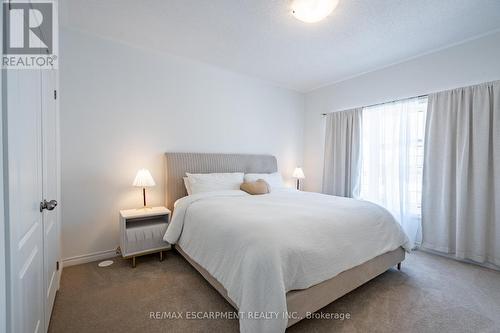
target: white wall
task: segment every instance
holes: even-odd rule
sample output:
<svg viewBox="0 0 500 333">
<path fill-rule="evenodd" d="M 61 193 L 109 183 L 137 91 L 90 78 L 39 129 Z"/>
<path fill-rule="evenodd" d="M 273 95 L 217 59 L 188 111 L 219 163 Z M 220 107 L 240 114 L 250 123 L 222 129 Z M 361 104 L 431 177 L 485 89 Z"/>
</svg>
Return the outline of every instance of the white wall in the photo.
<svg viewBox="0 0 500 333">
<path fill-rule="evenodd" d="M 306 114 L 304 136 L 304 155 L 305 189 L 309 191 L 320 191 L 322 180 L 324 140 L 324 117 L 320 114 L 328 112 L 336 111 L 430 93 L 500 79 L 500 31 L 493 34 L 446 49 L 354 78 L 318 89 L 306 95 Z"/>
<path fill-rule="evenodd" d="M 131 186 L 136 171 L 143 167 L 150 169 L 158 185 L 148 193 L 151 205 L 162 205 L 164 201 L 163 186 L 163 153 L 169 151 L 247 153 L 264 153 L 276 155 L 280 170 L 286 177 L 290 177 L 294 167 L 302 164 L 303 142 L 304 96 L 268 83 L 189 60 L 163 54 L 156 54 L 63 27 L 61 34 L 60 93 L 62 174 L 62 258 L 74 258 L 69 263 L 81 262 L 77 257 L 95 253 L 109 255 L 119 243 L 118 209 L 140 207 L 142 203 L 141 191 Z"/>
</svg>

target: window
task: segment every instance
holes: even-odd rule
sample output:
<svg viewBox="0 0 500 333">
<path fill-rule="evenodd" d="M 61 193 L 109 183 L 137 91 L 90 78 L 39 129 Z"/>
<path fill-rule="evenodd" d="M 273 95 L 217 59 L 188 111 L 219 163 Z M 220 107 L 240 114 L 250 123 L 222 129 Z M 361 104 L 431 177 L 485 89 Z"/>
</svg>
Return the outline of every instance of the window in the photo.
<svg viewBox="0 0 500 333">
<path fill-rule="evenodd" d="M 403 227 L 413 243 L 419 242 L 421 211 L 422 177 L 423 166 L 425 119 L 427 108 L 427 97 L 420 97 L 369 107 L 363 108 L 362 143 L 362 152 L 361 199 L 374 202 L 388 209 Z"/>
</svg>

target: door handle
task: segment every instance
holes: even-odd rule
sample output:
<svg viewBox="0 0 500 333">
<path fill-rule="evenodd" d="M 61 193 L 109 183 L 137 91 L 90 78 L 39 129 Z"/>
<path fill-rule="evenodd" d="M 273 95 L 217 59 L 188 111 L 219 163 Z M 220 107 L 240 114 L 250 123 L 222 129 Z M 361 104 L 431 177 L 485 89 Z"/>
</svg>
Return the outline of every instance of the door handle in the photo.
<svg viewBox="0 0 500 333">
<path fill-rule="evenodd" d="M 41 203 L 40 201 L 40 212 L 41 212 L 45 209 L 50 211 L 55 209 L 55 208 L 57 205 L 58 204 L 56 200 L 52 200 L 48 201 L 44 199 Z"/>
</svg>

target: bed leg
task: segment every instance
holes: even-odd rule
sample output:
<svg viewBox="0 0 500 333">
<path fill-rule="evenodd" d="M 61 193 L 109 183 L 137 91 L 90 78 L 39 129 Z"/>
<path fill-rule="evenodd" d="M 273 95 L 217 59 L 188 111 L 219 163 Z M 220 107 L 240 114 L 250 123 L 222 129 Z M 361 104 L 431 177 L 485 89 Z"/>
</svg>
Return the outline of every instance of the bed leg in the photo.
<svg viewBox="0 0 500 333">
<path fill-rule="evenodd" d="M 163 261 L 163 251 L 160 251 L 159 254 L 160 261 Z"/>
<path fill-rule="evenodd" d="M 132 257 L 132 267 L 135 268 L 136 266 L 136 257 L 134 257 L 136 256 Z"/>
<path fill-rule="evenodd" d="M 400 270 L 401 270 L 401 262 L 397 264 L 397 269 Z"/>
</svg>

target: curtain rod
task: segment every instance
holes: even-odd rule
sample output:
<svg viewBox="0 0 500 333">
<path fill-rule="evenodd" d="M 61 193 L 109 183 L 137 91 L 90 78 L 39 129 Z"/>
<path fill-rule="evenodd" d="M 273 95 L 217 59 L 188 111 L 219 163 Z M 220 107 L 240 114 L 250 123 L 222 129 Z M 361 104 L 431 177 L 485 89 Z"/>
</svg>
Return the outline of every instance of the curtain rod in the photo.
<svg viewBox="0 0 500 333">
<path fill-rule="evenodd" d="M 377 106 L 385 104 L 388 104 L 396 102 L 401 101 L 418 98 L 427 97 L 428 97 L 428 94 L 424 94 L 426 95 L 421 95 L 414 97 L 410 97 L 394 100 L 391 101 L 378 103 L 364 106 L 361 107 L 364 108 L 365 108 Z M 338 112 L 340 111 L 331 111 L 333 112 L 323 113 L 322 112 L 322 116 L 325 116 L 331 113 Z M 344 110 L 339 110 L 342 111 Z"/>
</svg>

